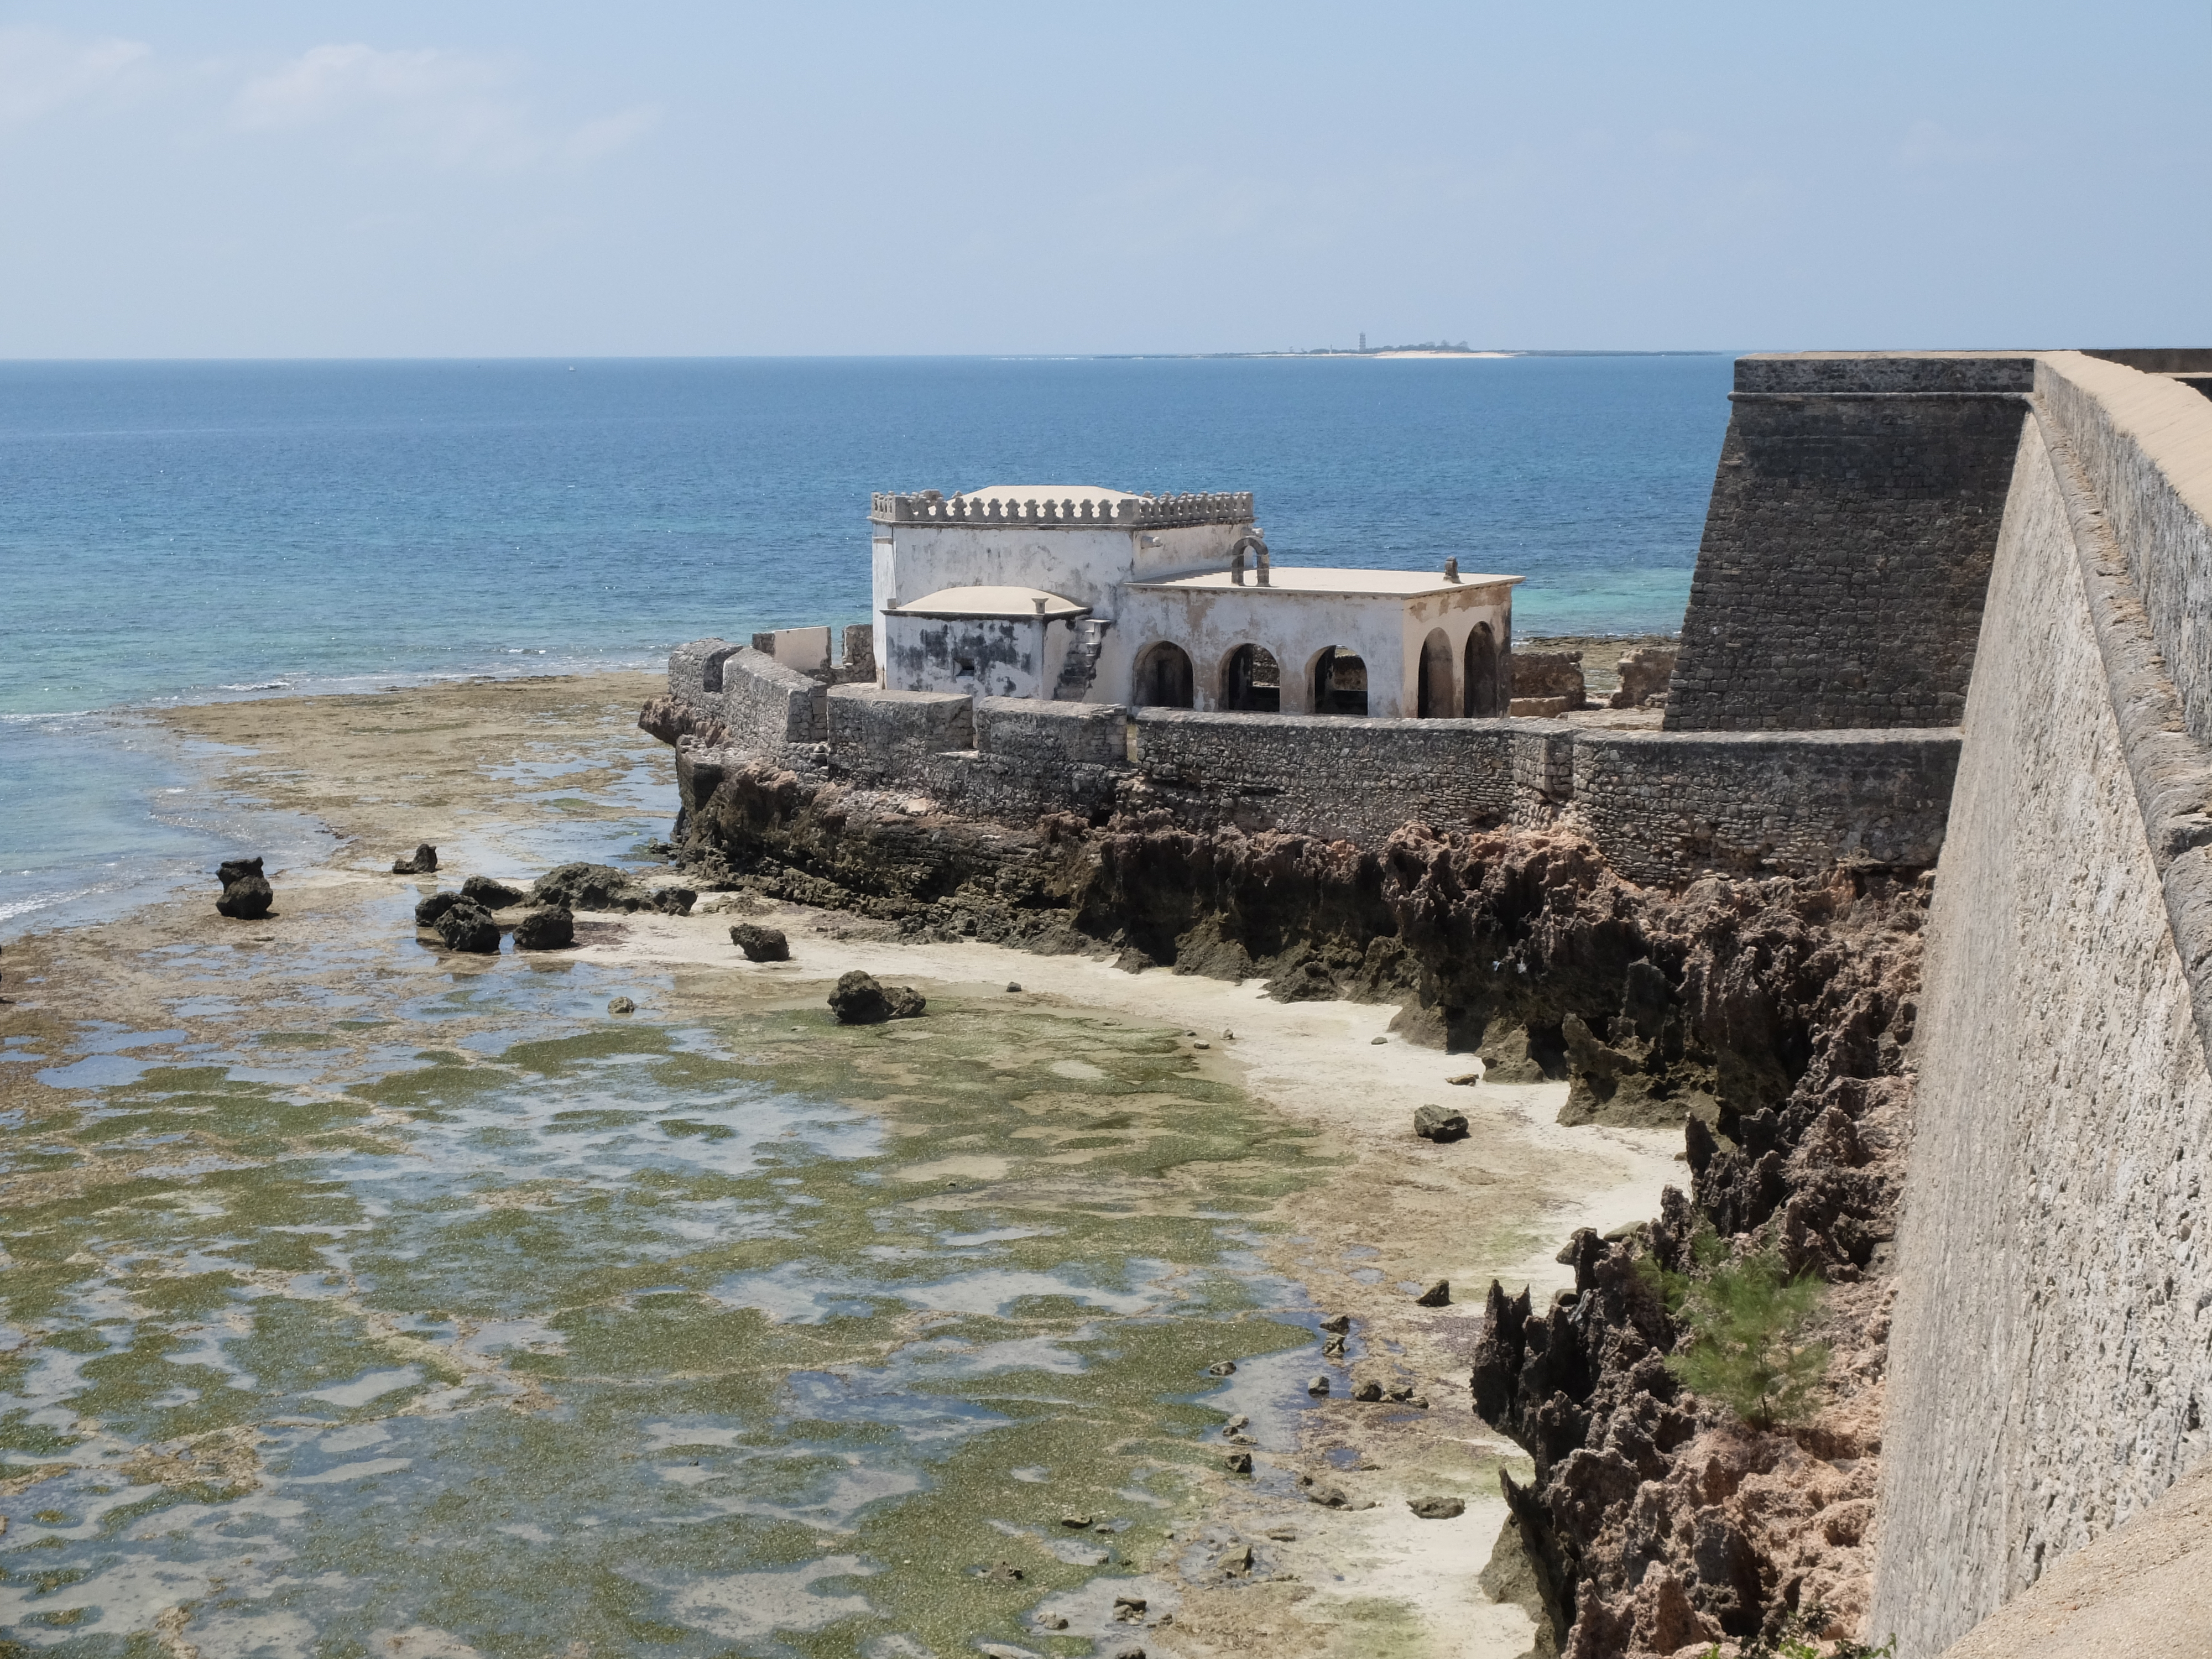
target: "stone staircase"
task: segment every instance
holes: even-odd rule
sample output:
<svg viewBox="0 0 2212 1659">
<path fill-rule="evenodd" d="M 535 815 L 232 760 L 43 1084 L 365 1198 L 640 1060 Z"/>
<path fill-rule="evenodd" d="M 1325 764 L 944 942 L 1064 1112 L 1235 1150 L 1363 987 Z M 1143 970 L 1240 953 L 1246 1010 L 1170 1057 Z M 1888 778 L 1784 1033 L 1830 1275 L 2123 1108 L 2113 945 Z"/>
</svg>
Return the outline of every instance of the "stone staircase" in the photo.
<svg viewBox="0 0 2212 1659">
<path fill-rule="evenodd" d="M 1105 629 L 1110 623 L 1088 617 L 1079 623 L 1076 635 L 1068 650 L 1051 699 L 1054 701 L 1085 701 L 1094 681 Z"/>
</svg>

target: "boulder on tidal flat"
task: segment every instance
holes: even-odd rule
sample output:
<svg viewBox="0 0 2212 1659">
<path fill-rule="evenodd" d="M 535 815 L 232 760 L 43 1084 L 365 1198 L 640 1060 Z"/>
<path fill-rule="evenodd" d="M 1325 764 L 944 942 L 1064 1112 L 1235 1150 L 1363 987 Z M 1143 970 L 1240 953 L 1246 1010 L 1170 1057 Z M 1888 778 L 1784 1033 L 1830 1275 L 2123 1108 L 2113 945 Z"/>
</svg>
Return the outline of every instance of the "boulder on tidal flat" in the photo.
<svg viewBox="0 0 2212 1659">
<path fill-rule="evenodd" d="M 791 957 L 787 937 L 781 930 L 745 923 L 732 925 L 729 933 L 732 942 L 740 949 L 747 960 L 757 963 L 787 961 Z"/>
<path fill-rule="evenodd" d="M 1440 1279 L 1431 1284 L 1413 1299 L 1417 1305 L 1426 1307 L 1439 1307 L 1450 1304 L 1449 1281 Z"/>
<path fill-rule="evenodd" d="M 428 927 L 434 926 L 446 911 L 463 901 L 460 893 L 448 890 L 432 893 L 418 902 L 414 909 L 415 923 L 419 927 Z"/>
<path fill-rule="evenodd" d="M 438 869 L 438 859 L 436 847 L 428 843 L 419 844 L 412 855 L 395 860 L 391 869 L 392 874 L 431 874 Z"/>
<path fill-rule="evenodd" d="M 1465 1512 L 1465 1504 L 1462 1499 L 1452 1497 L 1425 1497 L 1408 1499 L 1409 1507 L 1417 1517 L 1424 1519 L 1456 1519 Z"/>
<path fill-rule="evenodd" d="M 827 1001 L 840 1024 L 878 1024 L 892 1019 L 917 1017 L 925 1011 L 926 999 L 909 987 L 884 987 L 865 971 L 855 969 L 842 975 Z"/>
<path fill-rule="evenodd" d="M 434 924 L 441 941 L 449 949 L 461 953 L 497 954 L 501 933 L 497 921 L 486 908 L 463 897 L 444 910 Z"/>
<path fill-rule="evenodd" d="M 537 951 L 568 948 L 574 943 L 574 915 L 566 909 L 547 908 L 530 910 L 519 918 L 512 932 L 517 951 Z"/>
<path fill-rule="evenodd" d="M 273 902 L 273 890 L 263 873 L 263 860 L 258 857 L 249 860 L 225 860 L 219 867 L 218 877 L 223 890 L 216 904 L 219 914 L 234 919 L 255 920 L 267 915 Z"/>
<path fill-rule="evenodd" d="M 1468 1133 L 1468 1123 L 1464 1113 L 1447 1106 L 1425 1104 L 1416 1109 L 1413 1121 L 1414 1131 L 1418 1136 L 1438 1142 L 1446 1142 L 1465 1138 Z"/>
<path fill-rule="evenodd" d="M 482 875 L 471 875 L 464 883 L 461 889 L 461 896 L 479 905 L 487 910 L 495 910 L 510 907 L 520 902 L 526 896 L 522 890 Z"/>
<path fill-rule="evenodd" d="M 611 1015 L 628 1015 L 635 1012 L 636 1005 L 629 997 L 618 995 L 610 1000 L 607 1006 L 607 1012 Z"/>
</svg>

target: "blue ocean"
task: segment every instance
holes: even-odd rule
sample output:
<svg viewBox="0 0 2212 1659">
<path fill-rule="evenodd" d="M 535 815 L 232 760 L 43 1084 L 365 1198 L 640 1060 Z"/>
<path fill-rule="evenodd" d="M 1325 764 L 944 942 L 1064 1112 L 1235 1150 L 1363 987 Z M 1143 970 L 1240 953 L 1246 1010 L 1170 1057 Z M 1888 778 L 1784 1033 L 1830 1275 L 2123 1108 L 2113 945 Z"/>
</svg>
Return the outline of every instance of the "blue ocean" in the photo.
<svg viewBox="0 0 2212 1659">
<path fill-rule="evenodd" d="M 1051 478 L 1149 491 L 1251 489 L 1276 561 L 1431 569 L 1452 555 L 1466 568 L 1520 574 L 1516 633 L 1640 633 L 1678 629 L 1728 407 L 1729 357 L 1587 356 L 1481 359 L 878 359 L 523 362 L 0 364 L 0 939 L 139 902 L 234 851 L 313 839 L 311 826 L 261 822 L 195 787 L 194 757 L 132 714 L 171 702 L 369 689 L 435 678 L 650 666 L 684 638 L 867 615 L 868 492 Z"/>
</svg>

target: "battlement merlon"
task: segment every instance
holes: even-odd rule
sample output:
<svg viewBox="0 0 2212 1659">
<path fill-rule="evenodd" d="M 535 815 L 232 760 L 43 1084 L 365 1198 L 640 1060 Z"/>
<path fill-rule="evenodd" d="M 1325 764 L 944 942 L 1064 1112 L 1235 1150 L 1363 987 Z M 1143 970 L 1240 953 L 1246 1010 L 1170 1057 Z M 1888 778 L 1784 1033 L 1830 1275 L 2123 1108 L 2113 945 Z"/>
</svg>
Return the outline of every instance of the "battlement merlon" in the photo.
<svg viewBox="0 0 2212 1659">
<path fill-rule="evenodd" d="M 1083 497 L 1006 498 L 982 493 L 947 497 L 934 490 L 913 494 L 879 492 L 872 495 L 872 522 L 896 525 L 1018 525 L 1032 528 L 1068 529 L 1093 528 L 1140 529 L 1250 523 L 1255 515 L 1252 492 L 1206 492 L 1155 496 L 1113 494 Z"/>
</svg>

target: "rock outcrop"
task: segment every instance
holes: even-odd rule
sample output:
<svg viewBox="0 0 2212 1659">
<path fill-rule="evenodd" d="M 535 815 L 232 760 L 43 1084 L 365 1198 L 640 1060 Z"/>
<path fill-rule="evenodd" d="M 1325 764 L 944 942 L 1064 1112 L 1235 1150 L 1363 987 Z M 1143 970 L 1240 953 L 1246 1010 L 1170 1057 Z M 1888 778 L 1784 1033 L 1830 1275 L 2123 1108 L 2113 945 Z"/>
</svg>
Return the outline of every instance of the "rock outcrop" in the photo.
<svg viewBox="0 0 2212 1659">
<path fill-rule="evenodd" d="M 865 971 L 853 970 L 842 975 L 827 1000 L 840 1024 L 878 1024 L 894 1019 L 920 1017 L 926 1009 L 926 999 L 909 987 L 884 987 Z"/>
<path fill-rule="evenodd" d="M 496 920 L 489 910 L 470 900 L 456 896 L 453 902 L 443 908 L 433 925 L 447 949 L 465 953 L 497 954 L 501 933 Z"/>
<path fill-rule="evenodd" d="M 732 925 L 729 933 L 732 943 L 738 947 L 747 960 L 757 963 L 788 961 L 791 955 L 787 937 L 781 930 L 745 923 Z"/>
<path fill-rule="evenodd" d="M 226 860 L 219 866 L 218 877 L 222 890 L 216 906 L 219 915 L 234 919 L 255 920 L 267 916 L 273 902 L 273 890 L 264 872 L 261 857 L 246 860 Z"/>
<path fill-rule="evenodd" d="M 722 723 L 702 714 L 689 705 L 664 694 L 650 698 L 641 708 L 638 721 L 640 728 L 663 742 L 674 746 L 679 738 L 693 738 L 703 747 L 718 748 L 730 742 L 731 733 Z"/>
<path fill-rule="evenodd" d="M 678 915 L 688 915 L 697 896 L 695 890 L 685 887 L 651 887 L 626 872 L 605 865 L 579 862 L 559 866 L 537 880 L 526 897 L 537 906 L 576 910 L 632 912 L 650 911 Z"/>
<path fill-rule="evenodd" d="M 428 843 L 418 844 L 413 854 L 395 860 L 392 866 L 392 873 L 402 875 L 434 873 L 438 867 L 438 855 L 435 847 Z"/>
<path fill-rule="evenodd" d="M 460 889 L 461 896 L 490 911 L 513 907 L 523 902 L 526 896 L 525 890 L 477 873 L 468 877 Z"/>
<path fill-rule="evenodd" d="M 572 913 L 563 908 L 533 908 L 520 917 L 513 927 L 513 938 L 517 951 L 540 951 L 568 948 L 574 944 L 574 925 Z"/>
</svg>

